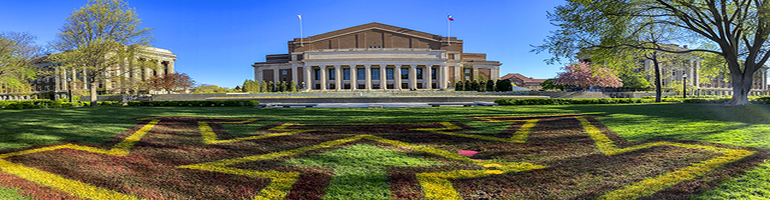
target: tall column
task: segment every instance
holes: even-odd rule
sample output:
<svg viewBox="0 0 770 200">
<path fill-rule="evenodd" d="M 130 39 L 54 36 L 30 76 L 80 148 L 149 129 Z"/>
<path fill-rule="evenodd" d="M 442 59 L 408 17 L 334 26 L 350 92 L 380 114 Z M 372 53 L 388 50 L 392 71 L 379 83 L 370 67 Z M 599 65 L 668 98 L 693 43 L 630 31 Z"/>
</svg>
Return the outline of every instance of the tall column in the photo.
<svg viewBox="0 0 770 200">
<path fill-rule="evenodd" d="M 464 72 L 461 66 L 463 65 L 454 65 L 455 80 L 453 81 L 464 81 L 464 76 L 463 72 Z"/>
<path fill-rule="evenodd" d="M 258 67 L 256 68 L 255 69 L 255 81 L 256 81 L 260 84 L 262 84 L 263 78 L 263 68 L 259 67 Z"/>
<path fill-rule="evenodd" d="M 387 89 L 387 81 L 386 66 L 388 65 L 381 64 L 380 67 L 380 89 L 384 89 L 383 90 Z"/>
<path fill-rule="evenodd" d="M 311 90 L 313 86 L 311 76 L 312 78 L 312 66 L 304 65 L 303 68 L 305 71 L 304 75 L 303 73 L 304 79 L 303 83 L 299 83 L 301 84 L 305 84 L 303 86 L 306 91 L 310 91 Z"/>
<path fill-rule="evenodd" d="M 341 66 L 339 65 L 334 65 L 335 71 L 335 89 L 336 91 L 340 91 L 342 87 L 342 81 L 343 77 L 341 75 Z"/>
<path fill-rule="evenodd" d="M 357 70 L 356 65 L 349 65 L 350 69 L 350 80 L 351 90 L 356 90 L 358 85 L 357 82 Z"/>
<path fill-rule="evenodd" d="M 441 64 L 443 65 L 440 65 L 438 77 L 439 85 L 440 85 L 439 88 L 443 90 L 445 90 L 447 89 L 448 79 L 447 68 L 446 64 Z"/>
<path fill-rule="evenodd" d="M 479 75 L 479 71 L 478 73 L 479 69 L 478 71 L 479 68 L 475 66 L 473 66 L 472 70 L 472 74 L 473 78 L 472 76 L 471 79 L 476 80 L 476 77 L 480 76 Z"/>
<path fill-rule="evenodd" d="M 400 90 L 401 88 L 401 68 L 402 65 L 395 65 L 394 72 L 394 80 L 395 78 L 394 85 L 394 89 L 396 89 Z"/>
<path fill-rule="evenodd" d="M 301 81 L 298 81 L 298 71 L 297 73 L 298 66 L 296 65 L 292 65 L 291 68 L 291 81 L 294 81 L 296 85 L 297 84 Z"/>
<path fill-rule="evenodd" d="M 371 70 L 371 66 L 370 64 L 366 64 L 365 67 L 365 74 L 366 74 L 365 78 L 366 90 L 371 90 L 372 83 Z"/>
<path fill-rule="evenodd" d="M 66 90 L 68 89 L 67 85 L 69 84 L 67 80 L 67 72 L 66 68 L 62 68 L 61 71 L 60 80 L 62 84 L 61 83 L 62 90 Z"/>
<path fill-rule="evenodd" d="M 425 68 L 424 76 L 422 77 L 426 80 L 424 81 L 426 84 L 424 88 L 427 89 L 432 89 L 432 65 L 426 65 Z M 425 76 L 425 73 L 427 73 L 427 76 Z"/>
<path fill-rule="evenodd" d="M 171 61 L 169 61 L 168 68 L 168 73 L 175 73 L 174 66 L 175 61 L 173 60 Z"/>
<path fill-rule="evenodd" d="M 55 71 L 54 84 L 54 91 L 56 91 L 57 92 L 61 90 L 61 84 L 60 71 L 58 67 L 55 67 Z"/>
<path fill-rule="evenodd" d="M 279 84 L 280 78 L 280 71 L 279 67 L 275 66 L 277 67 L 272 67 L 273 71 L 273 82 L 277 84 L 278 82 Z"/>
<path fill-rule="evenodd" d="M 410 65 L 409 75 L 409 79 L 410 83 L 409 89 L 417 89 L 416 70 L 416 65 Z"/>
<path fill-rule="evenodd" d="M 321 87 L 320 90 L 326 90 L 327 88 L 326 81 L 328 77 L 327 78 L 326 71 L 326 67 L 325 65 L 321 65 L 320 68 L 320 82 Z"/>
</svg>

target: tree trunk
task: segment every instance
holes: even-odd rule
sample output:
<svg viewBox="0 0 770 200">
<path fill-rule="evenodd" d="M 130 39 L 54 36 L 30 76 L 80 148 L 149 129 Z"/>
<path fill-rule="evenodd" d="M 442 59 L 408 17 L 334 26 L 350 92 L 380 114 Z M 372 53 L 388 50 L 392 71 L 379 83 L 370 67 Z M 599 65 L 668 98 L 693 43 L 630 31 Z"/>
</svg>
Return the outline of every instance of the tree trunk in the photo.
<svg viewBox="0 0 770 200">
<path fill-rule="evenodd" d="M 658 61 L 656 52 L 653 52 L 651 58 L 654 67 L 655 83 L 656 93 L 655 102 L 662 102 L 662 89 L 661 78 L 659 62 Z"/>
<path fill-rule="evenodd" d="M 92 80 L 92 81 L 89 82 L 90 99 L 91 101 L 90 106 L 93 107 L 97 106 L 98 105 L 97 102 L 96 82 Z"/>
<path fill-rule="evenodd" d="M 748 96 L 750 92 L 752 86 L 753 80 L 753 73 L 749 75 L 737 74 L 731 74 L 733 90 L 733 95 L 730 101 L 727 102 L 726 105 L 743 105 L 752 104 L 748 100 Z"/>
</svg>

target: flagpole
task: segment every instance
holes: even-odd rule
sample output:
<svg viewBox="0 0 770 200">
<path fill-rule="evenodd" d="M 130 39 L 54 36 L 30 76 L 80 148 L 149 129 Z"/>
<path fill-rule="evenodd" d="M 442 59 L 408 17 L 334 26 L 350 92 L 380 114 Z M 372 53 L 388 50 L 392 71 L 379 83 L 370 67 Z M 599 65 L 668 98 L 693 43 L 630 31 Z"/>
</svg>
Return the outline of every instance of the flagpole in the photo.
<svg viewBox="0 0 770 200">
<path fill-rule="evenodd" d="M 450 21 L 451 21 L 449 17 L 450 16 L 451 16 L 448 12 L 447 25 L 447 43 L 449 47 L 451 45 L 450 40 L 451 40 L 450 33 Z"/>
<path fill-rule="evenodd" d="M 302 22 L 301 14 L 299 14 L 297 15 L 299 19 L 300 29 L 300 47 L 304 46 L 303 45 L 303 37 Z"/>
</svg>

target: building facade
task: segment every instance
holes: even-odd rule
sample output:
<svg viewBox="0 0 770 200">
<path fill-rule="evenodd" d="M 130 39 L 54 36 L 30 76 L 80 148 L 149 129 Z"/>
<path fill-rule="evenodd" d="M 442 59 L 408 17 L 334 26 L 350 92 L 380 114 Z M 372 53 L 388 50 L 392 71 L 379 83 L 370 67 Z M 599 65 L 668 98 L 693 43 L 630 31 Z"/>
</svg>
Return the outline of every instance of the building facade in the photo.
<svg viewBox="0 0 770 200">
<path fill-rule="evenodd" d="M 342 91 L 363 90 L 367 91 L 388 90 L 451 90 L 456 81 L 465 80 L 473 80 L 479 78 L 496 80 L 499 76 L 500 62 L 486 60 L 486 53 L 464 53 L 462 40 L 422 32 L 378 23 L 370 23 L 303 38 L 296 38 L 288 43 L 288 54 L 266 55 L 266 61 L 253 63 L 256 82 L 295 82 L 302 91 Z"/>
<path fill-rule="evenodd" d="M 662 88 L 683 87 L 682 84 L 686 84 L 688 89 L 688 94 L 703 95 L 730 96 L 733 94 L 732 85 L 726 77 L 729 77 L 729 73 L 722 74 L 712 77 L 701 76 L 701 58 L 691 56 L 687 58 L 674 61 L 660 63 L 661 82 Z M 767 75 L 767 69 L 761 69 L 754 74 L 753 84 L 749 95 L 755 96 L 768 94 Z M 644 65 L 644 71 L 649 72 L 654 72 L 654 65 L 652 61 L 648 59 L 643 61 Z M 655 79 L 653 73 L 647 73 L 646 79 L 653 85 Z M 681 50 L 686 50 L 686 46 L 680 49 Z"/>
<path fill-rule="evenodd" d="M 102 75 L 103 78 L 97 82 L 97 92 L 101 94 L 121 94 L 136 93 L 142 90 L 140 84 L 154 76 L 162 76 L 166 74 L 175 73 L 175 68 L 174 64 L 177 59 L 175 55 L 169 50 L 151 47 L 146 47 L 139 52 L 137 58 L 122 65 L 114 66 Z M 87 72 L 82 69 L 77 69 L 62 67 L 61 63 L 48 62 L 43 56 L 36 64 L 44 75 L 30 81 L 31 91 L 22 93 L 8 93 L 0 94 L 0 100 L 29 99 L 31 95 L 41 98 L 53 99 L 68 98 L 70 89 L 78 91 L 87 91 L 90 89 L 86 76 Z"/>
</svg>

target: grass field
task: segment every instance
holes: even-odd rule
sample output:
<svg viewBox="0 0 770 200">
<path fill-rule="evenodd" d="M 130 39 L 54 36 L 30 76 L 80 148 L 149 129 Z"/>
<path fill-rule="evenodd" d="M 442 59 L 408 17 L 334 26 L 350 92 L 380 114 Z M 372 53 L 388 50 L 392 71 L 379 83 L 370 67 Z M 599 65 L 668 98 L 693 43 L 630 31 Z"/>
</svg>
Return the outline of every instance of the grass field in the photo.
<svg viewBox="0 0 770 200">
<path fill-rule="evenodd" d="M 213 132 L 224 131 L 237 138 L 251 135 L 269 133 L 266 129 L 285 123 L 318 124 L 336 124 L 377 123 L 390 124 L 411 123 L 419 129 L 431 128 L 431 122 L 454 122 L 465 126 L 463 134 L 492 135 L 504 132 L 514 125 L 519 128 L 526 126 L 515 122 L 489 123 L 469 117 L 506 116 L 531 116 L 578 113 L 595 117 L 597 126 L 602 124 L 633 145 L 650 140 L 681 140 L 723 144 L 728 148 L 735 146 L 770 150 L 770 105 L 756 105 L 732 107 L 698 104 L 622 104 L 613 105 L 502 106 L 498 107 L 387 108 L 383 109 L 349 108 L 315 108 L 267 109 L 210 107 L 115 107 L 21 110 L 0 110 L 0 153 L 16 152 L 20 149 L 33 149 L 43 145 L 71 142 L 94 146 L 116 143 L 116 136 L 125 135 L 128 130 L 137 129 L 139 121 L 132 119 L 161 116 L 187 118 L 177 119 L 178 124 L 160 122 L 158 130 L 175 134 L 198 134 L 197 124 L 189 125 L 185 120 L 197 118 L 225 118 L 260 119 L 246 124 L 220 123 L 212 126 Z M 415 169 L 432 173 L 431 168 L 468 170 L 479 170 L 452 158 L 405 150 L 409 145 L 393 147 L 351 143 L 348 147 L 326 150 L 313 149 L 304 154 L 291 155 L 280 162 L 255 164 L 241 163 L 235 168 L 249 169 L 267 166 L 277 169 L 292 169 L 321 174 L 318 182 L 329 185 L 325 194 L 345 196 L 345 185 L 365 184 L 360 180 L 339 178 L 346 174 L 354 174 L 362 169 L 338 167 L 367 157 L 365 152 L 380 152 L 376 155 L 389 155 L 398 161 L 378 162 L 365 162 L 357 164 L 381 166 L 371 173 L 377 175 L 374 183 L 386 176 L 402 175 Z M 670 193 L 686 190 L 690 185 L 708 188 L 706 192 L 695 192 L 693 199 L 767 199 L 770 194 L 770 162 L 760 161 L 732 166 L 737 172 L 708 176 L 711 180 L 700 180 L 667 187 Z M 559 165 L 564 155 L 551 155 L 556 153 L 535 153 L 527 155 L 500 155 L 503 149 L 514 147 L 531 148 L 523 146 L 495 146 L 500 142 L 479 142 L 456 144 L 467 141 L 432 137 L 412 139 L 414 130 L 406 134 L 385 135 L 381 141 L 398 140 L 445 151 L 474 148 L 488 150 L 474 157 L 492 161 L 524 161 L 560 169 L 552 171 L 544 170 L 538 171 L 556 174 L 570 172 L 570 165 Z M 630 160 L 651 160 L 665 164 L 667 160 L 675 160 L 671 165 L 661 164 L 660 168 L 674 169 L 688 166 L 699 159 L 709 159 L 719 155 L 708 153 L 681 151 L 680 156 L 663 159 L 639 156 Z M 282 146 L 273 144 L 264 146 L 250 153 L 284 152 L 293 148 L 317 144 L 328 138 L 315 138 L 298 134 Z M 579 190 L 553 192 L 580 198 L 596 198 L 606 192 L 605 186 L 590 184 L 603 177 L 597 175 L 591 179 L 577 179 L 577 185 L 586 184 Z M 374 184 L 370 190 L 388 196 L 409 199 L 421 188 L 407 178 L 405 182 L 391 182 L 390 185 L 405 184 L 404 191 Z M 533 129 L 531 137 L 536 138 L 538 133 L 567 133 L 576 129 L 575 137 L 586 135 L 579 128 L 558 126 L 561 121 L 580 125 L 572 119 L 553 119 L 553 125 Z M 31 165 L 45 163 L 36 168 L 56 170 L 58 165 L 49 164 L 39 160 L 56 158 L 55 154 L 38 157 L 11 158 L 12 161 L 27 162 Z M 327 131 L 317 131 L 333 139 L 345 139 L 354 127 L 332 127 Z M 490 196 L 491 187 L 478 194 L 470 187 L 455 183 L 458 191 L 465 198 Z M 607 181 L 617 181 L 620 188 L 630 180 L 645 179 L 641 168 L 633 168 L 628 178 L 610 177 Z M 10 188 L 0 190 L 0 197 L 24 199 L 16 194 L 16 185 L 4 183 L 4 176 L 0 176 L 0 187 Z M 184 143 L 174 147 L 191 151 L 217 151 L 196 146 L 200 139 L 190 139 L 189 143 Z M 159 145 L 163 142 L 189 139 L 170 136 L 166 138 L 158 137 L 141 141 Z M 531 192 L 534 197 L 544 197 L 526 189 L 515 191 L 502 191 L 499 195 L 524 193 Z M 153 197 L 154 191 L 137 191 L 125 189 L 145 198 Z M 114 186 L 108 179 L 94 184 L 106 187 L 128 187 L 124 185 Z M 397 126 L 383 125 L 373 132 L 384 133 Z M 645 151 L 663 157 L 669 149 Z M 236 179 L 231 183 L 268 184 L 262 182 L 252 183 L 247 180 Z M 165 150 L 152 150 L 146 154 L 167 154 Z M 199 157 L 179 159 L 207 160 L 207 154 Z M 320 192 L 307 189 L 307 195 L 316 195 Z M 606 169 L 618 175 L 623 169 Z M 479 182 L 504 180 L 486 178 Z M 576 151 L 597 151 L 584 149 L 575 146 Z M 314 171 L 318 166 L 329 171 Z M 304 138 L 311 142 L 293 142 Z M 645 170 L 655 171 L 655 165 Z M 161 199 L 176 196 L 156 196 Z M 242 147 L 228 145 L 229 149 Z M 596 167 L 587 163 L 585 167 Z M 223 188 L 212 188 L 215 192 Z M 523 186 L 529 183 L 515 183 Z"/>
</svg>

